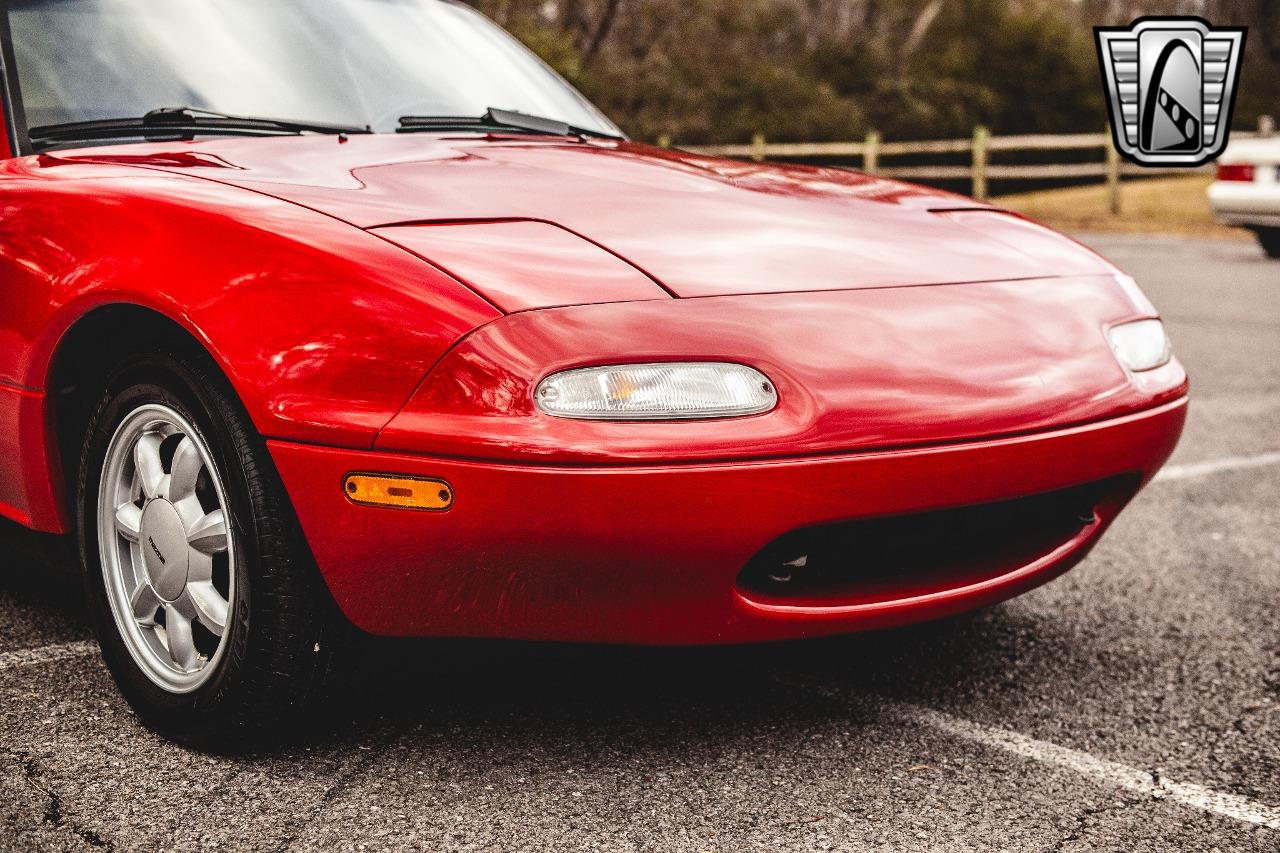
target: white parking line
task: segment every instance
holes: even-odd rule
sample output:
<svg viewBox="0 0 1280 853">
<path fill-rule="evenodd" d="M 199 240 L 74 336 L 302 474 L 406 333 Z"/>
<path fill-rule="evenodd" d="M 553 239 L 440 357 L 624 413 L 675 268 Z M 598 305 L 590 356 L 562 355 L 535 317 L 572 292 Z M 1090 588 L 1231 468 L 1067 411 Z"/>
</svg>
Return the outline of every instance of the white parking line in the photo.
<svg viewBox="0 0 1280 853">
<path fill-rule="evenodd" d="M 1242 470 L 1280 464 L 1280 452 L 1271 452 L 1253 456 L 1231 457 L 1197 463 L 1169 466 L 1158 473 L 1153 482 L 1180 480 L 1206 476 L 1226 471 Z"/>
<path fill-rule="evenodd" d="M 74 642 L 0 653 L 0 671 L 11 669 L 34 666 L 72 658 L 91 656 L 98 654 L 98 645 L 91 641 Z"/>
<path fill-rule="evenodd" d="M 1058 766 L 1103 783 L 1155 799 L 1167 799 L 1206 812 L 1272 829 L 1280 829 L 1280 808 L 1265 805 L 1241 796 L 1217 791 L 1200 785 L 1156 778 L 1150 773 L 1075 750 L 1008 731 L 984 726 L 929 709 L 908 706 L 904 709 L 907 718 L 948 734 L 985 746 L 996 748 L 1040 763 Z"/>
<path fill-rule="evenodd" d="M 1271 829 L 1280 829 L 1280 808 L 1259 803 L 1238 795 L 1220 792 L 1200 785 L 1153 777 L 1152 773 L 1097 757 L 1090 754 L 1002 729 L 982 725 L 934 710 L 905 703 L 894 702 L 889 705 L 889 713 L 897 718 L 929 727 L 943 733 L 1040 763 L 1060 767 L 1105 784 L 1158 800 L 1167 799 L 1198 810 Z M 779 684 L 839 700 L 842 695 L 836 690 L 787 678 L 774 677 Z"/>
<path fill-rule="evenodd" d="M 1238 795 L 1216 791 L 1204 786 L 1154 777 L 1151 773 L 1075 750 L 1006 730 L 985 726 L 933 710 L 904 703 L 896 703 L 892 706 L 899 717 L 947 734 L 1040 763 L 1058 766 L 1099 782 L 1155 799 L 1168 799 L 1198 810 L 1271 829 L 1280 829 L 1280 808 L 1266 805 Z M 62 660 L 97 655 L 98 647 L 93 641 L 81 641 L 0 653 L 0 671 L 40 665 Z M 787 679 L 775 678 L 780 684 L 831 698 L 840 698 L 836 691 Z"/>
</svg>

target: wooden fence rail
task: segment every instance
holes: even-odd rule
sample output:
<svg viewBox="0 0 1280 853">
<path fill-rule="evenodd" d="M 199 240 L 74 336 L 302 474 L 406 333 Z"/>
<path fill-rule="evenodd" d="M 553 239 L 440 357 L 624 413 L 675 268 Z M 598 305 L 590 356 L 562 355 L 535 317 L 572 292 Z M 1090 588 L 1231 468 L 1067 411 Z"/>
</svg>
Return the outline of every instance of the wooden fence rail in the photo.
<svg viewBox="0 0 1280 853">
<path fill-rule="evenodd" d="M 684 150 L 705 155 L 744 158 L 755 160 L 827 158 L 857 160 L 865 172 L 889 177 L 922 180 L 969 180 L 974 198 L 987 199 L 990 180 L 1037 180 L 1063 178 L 1102 178 L 1109 188 L 1111 210 L 1120 213 L 1122 178 L 1127 175 L 1185 174 L 1208 169 L 1150 169 L 1123 162 L 1115 148 L 1111 133 L 1007 136 L 993 137 L 986 128 L 978 126 L 970 138 L 905 142 L 884 142 L 878 132 L 871 132 L 862 142 L 768 143 L 763 134 L 757 134 L 750 145 L 682 146 Z M 1042 151 L 1073 151 L 1099 149 L 1102 155 L 1100 162 L 1049 164 L 991 164 L 991 155 L 1006 152 Z M 888 157 L 969 154 L 969 165 L 930 165 L 886 166 L 881 159 Z M 1275 123 L 1269 116 L 1260 118 L 1258 133 L 1233 133 L 1234 139 L 1274 134 Z"/>
</svg>

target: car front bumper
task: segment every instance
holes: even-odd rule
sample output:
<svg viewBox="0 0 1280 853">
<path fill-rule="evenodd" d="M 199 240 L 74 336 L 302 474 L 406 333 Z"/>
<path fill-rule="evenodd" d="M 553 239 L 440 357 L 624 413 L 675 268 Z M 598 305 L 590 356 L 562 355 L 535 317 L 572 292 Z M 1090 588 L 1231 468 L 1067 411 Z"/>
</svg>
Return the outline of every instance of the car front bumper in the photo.
<svg viewBox="0 0 1280 853">
<path fill-rule="evenodd" d="M 1265 181 L 1261 178 L 1254 182 L 1216 182 L 1210 186 L 1209 195 L 1211 206 L 1218 220 L 1227 225 L 1246 227 L 1265 227 L 1280 228 L 1280 176 L 1280 167 L 1271 166 L 1268 175 L 1272 179 Z"/>
<path fill-rule="evenodd" d="M 1140 486 L 1153 476 L 1175 447 L 1187 412 L 1184 398 L 1134 415 L 1036 434 L 908 449 L 739 463 L 591 467 L 477 462 L 326 448 L 275 441 L 268 443 L 323 577 L 344 613 L 358 627 L 375 635 L 473 637 L 650 644 L 703 644 L 788 639 L 894 626 L 941 617 L 1008 599 L 1056 577 L 1081 560 Z M 999 540 L 1019 537 L 1017 528 L 992 537 L 990 561 L 970 552 L 963 568 L 946 566 L 946 551 L 911 578 L 886 579 L 860 584 L 856 543 L 848 559 L 853 568 L 841 585 L 803 598 L 757 591 L 744 582 L 743 570 L 781 538 L 819 526 L 985 505 L 1054 492 L 1095 483 L 1093 505 L 1075 525 L 1012 552 Z M 443 479 L 451 485 L 456 500 L 447 512 L 415 512 L 354 505 L 342 493 L 345 476 L 358 470 Z"/>
</svg>

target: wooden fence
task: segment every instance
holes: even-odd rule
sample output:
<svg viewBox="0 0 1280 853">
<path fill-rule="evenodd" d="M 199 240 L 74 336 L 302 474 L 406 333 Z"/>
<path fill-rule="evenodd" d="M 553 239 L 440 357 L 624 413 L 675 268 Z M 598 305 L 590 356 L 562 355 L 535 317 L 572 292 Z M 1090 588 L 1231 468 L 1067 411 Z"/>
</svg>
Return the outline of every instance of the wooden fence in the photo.
<svg viewBox="0 0 1280 853">
<path fill-rule="evenodd" d="M 911 180 L 962 180 L 970 182 L 972 196 L 984 200 L 989 197 L 989 182 L 993 180 L 1027 180 L 1100 178 L 1108 185 L 1112 212 L 1120 213 L 1122 178 L 1127 175 L 1185 174 L 1206 169 L 1151 169 L 1123 162 L 1109 133 L 1007 136 L 992 136 L 986 128 L 978 126 L 971 138 L 907 142 L 885 142 L 877 132 L 869 133 L 863 142 L 797 143 L 768 143 L 763 134 L 757 134 L 750 145 L 681 146 L 684 150 L 703 154 L 756 160 L 829 158 L 859 161 L 863 172 Z M 1096 149 L 1102 155 L 1098 161 L 1051 164 L 1000 164 L 991 162 L 992 156 L 1007 152 L 1058 152 Z M 969 165 L 885 165 L 884 157 L 968 154 Z M 1262 117 L 1257 134 L 1233 132 L 1233 139 L 1274 134 L 1274 122 L 1268 117 Z M 669 139 L 660 143 L 670 147 Z"/>
</svg>

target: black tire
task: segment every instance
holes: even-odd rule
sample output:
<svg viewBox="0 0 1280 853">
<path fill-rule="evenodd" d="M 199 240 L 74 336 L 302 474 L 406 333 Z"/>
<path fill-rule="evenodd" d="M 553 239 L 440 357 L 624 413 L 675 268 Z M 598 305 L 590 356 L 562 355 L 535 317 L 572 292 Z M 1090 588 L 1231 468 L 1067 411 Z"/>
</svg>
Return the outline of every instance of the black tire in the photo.
<svg viewBox="0 0 1280 853">
<path fill-rule="evenodd" d="M 148 727 L 173 740 L 197 748 L 231 752 L 258 747 L 263 735 L 281 731 L 322 693 L 352 635 L 320 579 L 267 449 L 225 378 L 207 357 L 179 356 L 157 350 L 129 358 L 112 372 L 89 422 L 77 478 L 77 526 L 89 612 L 107 664 L 125 698 Z M 223 482 L 231 517 L 230 531 L 239 557 L 234 568 L 237 591 L 227 622 L 223 651 L 207 681 L 191 693 L 171 692 L 153 681 L 137 663 L 121 635 L 108 598 L 98 540 L 97 503 L 105 456 L 115 430 L 131 412 L 146 404 L 160 404 L 179 413 L 198 429 Z"/>
<path fill-rule="evenodd" d="M 1257 237 L 1261 245 L 1268 256 L 1272 258 L 1280 258 L 1280 228 L 1261 228 L 1256 230 Z"/>
</svg>

